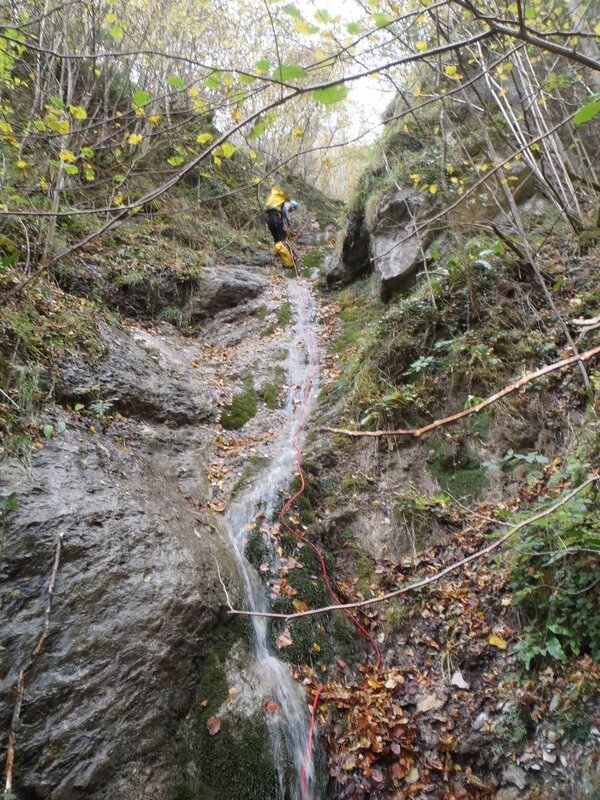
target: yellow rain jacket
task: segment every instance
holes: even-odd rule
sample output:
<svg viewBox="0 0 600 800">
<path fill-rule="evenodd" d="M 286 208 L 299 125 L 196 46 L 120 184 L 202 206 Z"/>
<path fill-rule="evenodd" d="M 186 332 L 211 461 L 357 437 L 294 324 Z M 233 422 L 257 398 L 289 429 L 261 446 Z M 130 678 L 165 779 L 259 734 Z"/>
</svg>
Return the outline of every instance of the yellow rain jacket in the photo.
<svg viewBox="0 0 600 800">
<path fill-rule="evenodd" d="M 293 258 L 290 251 L 286 245 L 282 242 L 277 242 L 273 247 L 273 252 L 279 259 L 281 263 L 284 267 L 290 268 L 294 268 L 294 263 Z"/>
<path fill-rule="evenodd" d="M 283 203 L 290 200 L 290 197 L 281 189 L 277 187 L 273 187 L 265 203 L 264 210 L 268 210 L 272 209 L 280 211 Z"/>
</svg>

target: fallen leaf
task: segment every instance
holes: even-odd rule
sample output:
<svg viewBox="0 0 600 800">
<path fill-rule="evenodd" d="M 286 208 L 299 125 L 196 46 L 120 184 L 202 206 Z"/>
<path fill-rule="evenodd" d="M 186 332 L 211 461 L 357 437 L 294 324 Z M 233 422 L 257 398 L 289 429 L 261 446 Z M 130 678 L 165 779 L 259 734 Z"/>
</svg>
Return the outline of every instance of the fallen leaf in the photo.
<svg viewBox="0 0 600 800">
<path fill-rule="evenodd" d="M 209 735 L 213 736 L 217 734 L 221 729 L 221 721 L 219 717 L 215 715 L 208 719 L 206 725 L 207 730 Z"/>
<path fill-rule="evenodd" d="M 417 706 L 417 711 L 423 713 L 428 711 L 437 710 L 441 709 L 445 702 L 445 701 L 439 698 L 435 694 L 431 694 L 418 701 Z"/>
<path fill-rule="evenodd" d="M 452 676 L 451 680 L 451 684 L 461 689 L 469 689 L 469 684 L 465 680 L 460 670 L 456 670 Z"/>
<path fill-rule="evenodd" d="M 507 647 L 507 642 L 501 637 L 493 633 L 488 639 L 488 643 L 493 646 L 504 651 Z"/>
<path fill-rule="evenodd" d="M 277 637 L 275 643 L 277 648 L 282 649 L 291 646 L 293 643 L 290 633 L 289 628 L 285 628 L 281 634 Z"/>
<path fill-rule="evenodd" d="M 270 699 L 265 702 L 264 706 L 264 710 L 266 713 L 273 714 L 277 713 L 281 709 L 278 703 L 271 699 Z"/>
</svg>

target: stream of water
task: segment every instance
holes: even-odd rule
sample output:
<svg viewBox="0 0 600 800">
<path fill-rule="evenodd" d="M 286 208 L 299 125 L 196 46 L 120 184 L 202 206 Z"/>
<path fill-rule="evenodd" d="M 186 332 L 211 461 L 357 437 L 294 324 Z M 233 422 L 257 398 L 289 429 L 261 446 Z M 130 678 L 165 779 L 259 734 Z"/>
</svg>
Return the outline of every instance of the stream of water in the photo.
<svg viewBox="0 0 600 800">
<path fill-rule="evenodd" d="M 269 601 L 265 587 L 255 570 L 246 559 L 244 552 L 248 525 L 253 522 L 259 508 L 268 520 L 272 518 L 282 490 L 287 490 L 296 472 L 296 449 L 293 442 L 295 433 L 299 434 L 306 414 L 316 395 L 318 376 L 317 326 L 314 303 L 308 283 L 304 279 L 288 280 L 289 301 L 294 311 L 295 321 L 286 364 L 287 380 L 290 387 L 286 409 L 287 423 L 282 426 L 273 445 L 275 455 L 271 463 L 256 478 L 253 485 L 233 505 L 227 515 L 228 529 L 245 583 L 248 609 L 259 611 L 268 611 Z M 255 653 L 264 690 L 280 705 L 280 711 L 268 718 L 274 762 L 278 772 L 280 796 L 281 800 L 303 800 L 300 776 L 305 760 L 305 752 L 309 731 L 309 715 L 304 690 L 293 680 L 289 664 L 281 661 L 268 649 L 268 621 L 264 618 L 252 617 L 255 637 Z M 308 796 L 313 800 L 315 788 L 315 771 L 312 756 L 306 766 Z"/>
</svg>

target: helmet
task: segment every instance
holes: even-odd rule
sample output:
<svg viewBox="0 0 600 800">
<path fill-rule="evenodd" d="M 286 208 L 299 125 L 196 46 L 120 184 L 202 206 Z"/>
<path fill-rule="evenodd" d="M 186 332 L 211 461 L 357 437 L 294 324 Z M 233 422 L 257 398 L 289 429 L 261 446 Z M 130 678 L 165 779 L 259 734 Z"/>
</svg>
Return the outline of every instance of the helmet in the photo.
<svg viewBox="0 0 600 800">
<path fill-rule="evenodd" d="M 292 199 L 291 201 L 291 205 L 293 209 L 297 209 L 299 207 L 299 203 L 296 200 Z"/>
</svg>

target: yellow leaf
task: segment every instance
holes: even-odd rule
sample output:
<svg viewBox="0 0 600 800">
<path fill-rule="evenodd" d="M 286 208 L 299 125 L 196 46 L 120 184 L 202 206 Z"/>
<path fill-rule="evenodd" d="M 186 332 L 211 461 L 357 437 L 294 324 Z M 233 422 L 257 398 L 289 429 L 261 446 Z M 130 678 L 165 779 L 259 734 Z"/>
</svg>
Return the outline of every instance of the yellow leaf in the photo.
<svg viewBox="0 0 600 800">
<path fill-rule="evenodd" d="M 25 169 L 29 166 L 27 162 L 23 159 L 19 159 L 18 161 L 17 159 L 16 166 L 20 169 Z"/>
<path fill-rule="evenodd" d="M 213 139 L 213 135 L 209 133 L 202 133 L 197 136 L 196 140 L 199 144 L 203 144 L 209 142 Z"/>
<path fill-rule="evenodd" d="M 95 173 L 92 167 L 86 164 L 85 166 L 84 164 L 84 172 L 85 178 L 86 180 L 92 182 L 95 178 Z"/>
<path fill-rule="evenodd" d="M 249 157 L 253 159 L 256 159 L 257 157 L 257 155 L 255 151 L 254 150 L 250 150 L 249 153 Z"/>
<path fill-rule="evenodd" d="M 195 98 L 199 96 L 200 92 L 199 88 L 197 86 L 193 86 L 188 89 L 188 94 L 191 98 Z"/>
<path fill-rule="evenodd" d="M 323 50 L 319 49 L 314 52 L 314 54 L 315 60 L 319 61 L 323 60 L 327 58 L 327 55 Z"/>
<path fill-rule="evenodd" d="M 101 69 L 97 67 L 95 68 L 94 69 L 94 74 L 97 78 L 98 77 L 101 75 Z"/>
<path fill-rule="evenodd" d="M 419 174 L 415 173 L 411 173 L 413 174 L 410 174 L 410 178 L 416 186 L 419 182 L 420 182 L 421 178 Z"/>
<path fill-rule="evenodd" d="M 232 119 L 237 122 L 241 119 L 241 110 L 237 107 L 232 113 Z"/>
<path fill-rule="evenodd" d="M 213 154 L 213 158 L 214 162 L 217 166 L 221 166 L 222 162 L 222 161 L 214 152 Z"/>
<path fill-rule="evenodd" d="M 297 126 L 293 128 L 292 133 L 295 137 L 301 137 L 305 134 L 304 133 L 303 129 Z"/>
<path fill-rule="evenodd" d="M 421 40 L 416 42 L 415 46 L 418 51 L 424 51 L 428 49 L 428 44 L 424 41 Z"/>
<path fill-rule="evenodd" d="M 119 206 L 123 205 L 124 201 L 124 196 L 121 194 L 119 194 L 114 197 L 113 202 L 114 206 Z"/>
<path fill-rule="evenodd" d="M 422 90 L 420 86 L 418 86 L 414 89 L 413 94 L 414 97 L 419 97 L 421 93 Z"/>
<path fill-rule="evenodd" d="M 295 28 L 298 33 L 303 34 L 307 34 L 309 30 L 309 26 L 308 22 L 302 19 L 295 20 Z"/>
<path fill-rule="evenodd" d="M 457 74 L 457 67 L 453 65 L 446 65 L 444 68 L 445 73 L 449 76 L 451 77 Z"/>
<path fill-rule="evenodd" d="M 153 125 L 155 125 L 159 122 L 161 118 L 160 115 L 152 115 L 147 118 L 149 123 Z"/>
<path fill-rule="evenodd" d="M 501 637 L 497 635 L 493 634 L 488 639 L 489 644 L 499 649 L 504 650 L 507 648 L 507 642 Z"/>
<path fill-rule="evenodd" d="M 230 75 L 225 75 L 223 78 L 223 82 L 226 86 L 230 87 L 233 85 L 234 81 L 232 76 Z"/>
<path fill-rule="evenodd" d="M 145 112 L 144 108 L 140 107 L 136 107 L 138 108 L 135 108 L 135 115 L 138 117 L 143 117 L 145 116 Z"/>
<path fill-rule="evenodd" d="M 40 188 L 44 191 L 46 191 L 49 189 L 49 185 L 47 181 L 41 178 L 38 184 Z"/>
<path fill-rule="evenodd" d="M 452 164 L 446 166 L 446 170 L 449 174 L 453 174 L 455 172 L 455 168 Z"/>
<path fill-rule="evenodd" d="M 595 34 L 599 36 L 600 38 L 600 22 L 599 22 L 595 25 L 594 30 Z"/>
<path fill-rule="evenodd" d="M 228 142 L 225 142 L 221 147 L 222 154 L 225 158 L 229 158 L 233 155 L 236 150 L 236 147 Z"/>
<path fill-rule="evenodd" d="M 262 179 L 259 177 L 255 177 L 257 176 L 253 177 L 251 181 L 253 184 L 257 184 L 261 182 Z"/>
<path fill-rule="evenodd" d="M 532 145 L 531 143 L 530 149 L 533 151 L 538 151 L 540 150 L 540 146 L 539 143 L 533 143 Z"/>
<path fill-rule="evenodd" d="M 134 146 L 139 144 L 142 140 L 143 139 L 143 135 L 139 134 L 130 134 L 127 140 L 129 144 L 134 145 Z"/>
<path fill-rule="evenodd" d="M 75 155 L 72 151 L 64 150 L 59 153 L 59 159 L 64 163 L 73 163 L 77 160 Z"/>
<path fill-rule="evenodd" d="M 437 186 L 436 184 L 432 184 L 429 186 L 429 190 L 431 194 L 436 194 L 437 192 Z"/>
<path fill-rule="evenodd" d="M 458 178 L 456 176 L 452 176 L 451 178 L 451 182 L 454 183 L 458 183 Z"/>
<path fill-rule="evenodd" d="M 315 642 L 312 644 L 312 648 L 315 653 L 319 653 L 321 651 L 321 647 Z"/>
<path fill-rule="evenodd" d="M 87 112 L 83 107 L 79 106 L 69 106 L 69 110 L 71 114 L 74 118 L 79 120 L 83 120 L 87 119 Z"/>
<path fill-rule="evenodd" d="M 0 132 L 7 133 L 12 133 L 12 128 L 10 124 L 5 122 L 0 122 Z"/>
</svg>

